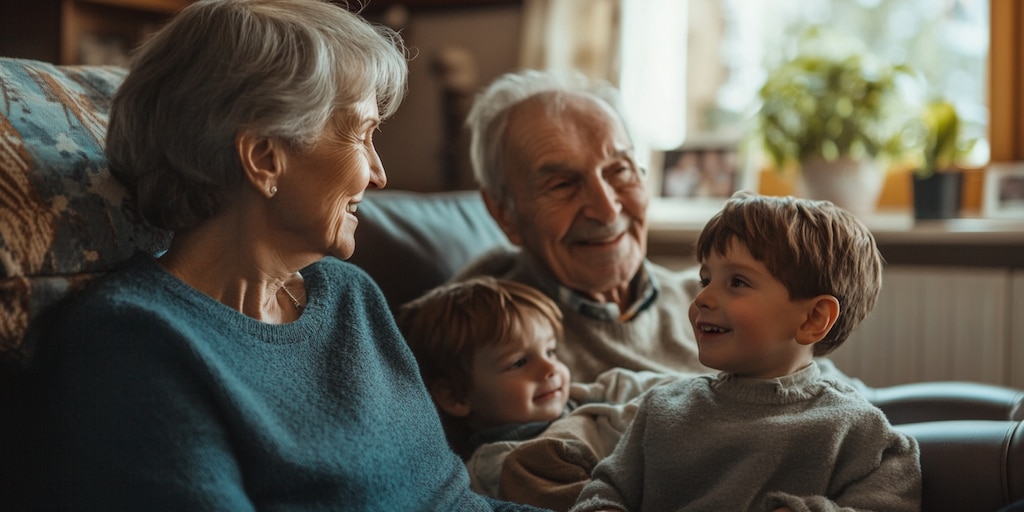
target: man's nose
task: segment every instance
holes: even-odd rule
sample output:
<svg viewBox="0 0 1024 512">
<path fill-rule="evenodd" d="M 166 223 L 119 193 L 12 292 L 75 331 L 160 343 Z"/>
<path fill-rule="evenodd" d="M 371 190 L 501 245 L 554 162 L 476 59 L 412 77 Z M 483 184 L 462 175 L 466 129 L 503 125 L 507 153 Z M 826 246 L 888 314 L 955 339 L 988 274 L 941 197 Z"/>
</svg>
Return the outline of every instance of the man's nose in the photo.
<svg viewBox="0 0 1024 512">
<path fill-rule="evenodd" d="M 588 181 L 586 193 L 586 214 L 590 217 L 605 224 L 610 224 L 616 220 L 621 210 L 621 203 L 619 200 L 617 190 L 609 183 L 601 177 L 597 177 Z"/>
</svg>

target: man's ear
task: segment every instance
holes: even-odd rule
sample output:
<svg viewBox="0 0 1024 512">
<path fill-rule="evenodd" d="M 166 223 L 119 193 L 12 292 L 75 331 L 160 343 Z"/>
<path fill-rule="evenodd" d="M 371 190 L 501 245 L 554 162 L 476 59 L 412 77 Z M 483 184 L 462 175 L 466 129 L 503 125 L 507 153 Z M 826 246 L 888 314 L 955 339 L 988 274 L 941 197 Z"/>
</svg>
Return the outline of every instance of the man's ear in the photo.
<svg viewBox="0 0 1024 512">
<path fill-rule="evenodd" d="M 430 393 L 438 407 L 446 413 L 454 417 L 461 418 L 468 416 L 471 411 L 470 404 L 461 393 L 456 393 L 454 389 L 446 382 L 440 381 L 431 385 L 429 388 Z"/>
<path fill-rule="evenodd" d="M 486 191 L 481 190 L 481 195 L 488 211 L 508 238 L 512 244 L 519 246 L 522 245 L 522 237 L 520 234 L 519 226 L 513 211 L 502 201 L 496 198 Z"/>
<path fill-rule="evenodd" d="M 277 190 L 277 183 L 280 178 L 284 164 L 284 155 L 280 143 L 275 139 L 257 135 L 248 130 L 243 130 L 236 136 L 235 144 L 241 166 L 247 179 L 251 183 L 267 197 L 273 196 Z"/>
<path fill-rule="evenodd" d="M 834 325 L 840 313 L 840 307 L 838 299 L 831 295 L 821 295 L 810 300 L 810 308 L 803 324 L 799 327 L 796 338 L 797 342 L 806 345 L 810 345 L 824 339 Z"/>
</svg>

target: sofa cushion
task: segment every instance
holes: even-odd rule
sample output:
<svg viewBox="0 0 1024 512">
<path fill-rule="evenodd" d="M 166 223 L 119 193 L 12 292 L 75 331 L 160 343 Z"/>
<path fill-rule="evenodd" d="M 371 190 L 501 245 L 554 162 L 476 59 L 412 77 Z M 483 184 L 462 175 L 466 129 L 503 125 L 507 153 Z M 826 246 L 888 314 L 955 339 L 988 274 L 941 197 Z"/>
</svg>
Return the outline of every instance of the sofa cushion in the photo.
<svg viewBox="0 0 1024 512">
<path fill-rule="evenodd" d="M 356 249 L 349 261 L 366 270 L 382 289 L 392 310 L 432 288 L 445 282 L 476 257 L 495 247 L 509 245 L 507 238 L 487 211 L 478 191 L 428 193 L 382 190 L 366 192 L 357 212 L 360 222 L 356 231 Z"/>
<path fill-rule="evenodd" d="M 140 249 L 154 251 L 166 248 L 171 234 L 145 225 L 135 214 L 125 188 L 110 176 L 103 148 L 111 96 L 125 75 L 123 68 L 59 66 L 31 60 L 0 58 L 0 362 L 25 359 L 29 348 L 24 342 L 29 322 L 49 305 L 64 297 L 68 292 Z"/>
</svg>

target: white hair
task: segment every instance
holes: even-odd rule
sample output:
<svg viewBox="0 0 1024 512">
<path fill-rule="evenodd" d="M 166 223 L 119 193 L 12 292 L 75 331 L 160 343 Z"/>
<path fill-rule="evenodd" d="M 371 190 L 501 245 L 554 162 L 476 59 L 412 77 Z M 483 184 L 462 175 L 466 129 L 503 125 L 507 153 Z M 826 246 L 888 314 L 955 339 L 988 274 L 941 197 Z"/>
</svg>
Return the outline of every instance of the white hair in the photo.
<svg viewBox="0 0 1024 512">
<path fill-rule="evenodd" d="M 240 130 L 250 130 L 298 149 L 308 149 L 320 136 L 332 115 L 375 95 L 382 118 L 391 115 L 404 97 L 407 85 L 407 52 L 397 33 L 385 27 L 373 25 L 344 7 L 321 0 L 202 0 L 186 7 L 135 52 L 129 73 L 112 100 L 106 150 L 112 172 L 135 192 L 140 213 L 151 225 L 172 230 L 188 229 L 217 214 L 245 179 L 233 142 Z"/>
<path fill-rule="evenodd" d="M 526 70 L 505 74 L 497 79 L 478 95 L 467 117 L 466 124 L 470 132 L 470 158 L 476 180 L 482 189 L 500 201 L 507 202 L 509 196 L 505 175 L 502 168 L 502 158 L 505 153 L 505 132 L 510 111 L 525 100 L 544 94 L 541 98 L 553 113 L 560 108 L 566 95 L 585 95 L 606 106 L 616 114 L 628 137 L 629 133 L 618 90 L 605 81 L 593 80 L 578 72 L 565 74 L 547 71 Z"/>
</svg>

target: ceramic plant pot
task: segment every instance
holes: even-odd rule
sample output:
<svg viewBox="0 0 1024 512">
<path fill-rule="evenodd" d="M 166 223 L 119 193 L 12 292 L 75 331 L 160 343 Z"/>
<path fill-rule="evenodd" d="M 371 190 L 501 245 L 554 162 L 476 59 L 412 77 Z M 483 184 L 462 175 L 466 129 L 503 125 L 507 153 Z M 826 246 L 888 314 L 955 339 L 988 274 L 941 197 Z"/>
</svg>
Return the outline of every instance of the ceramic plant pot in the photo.
<svg viewBox="0 0 1024 512">
<path fill-rule="evenodd" d="M 913 200 L 914 219 L 945 219 L 958 217 L 961 206 L 961 196 L 963 173 L 958 171 L 945 171 L 932 173 L 928 177 L 922 178 L 916 175 L 912 176 Z"/>
<path fill-rule="evenodd" d="M 814 199 L 827 200 L 859 216 L 864 216 L 874 212 L 884 179 L 884 175 L 873 160 L 854 160 L 850 158 L 841 158 L 834 161 L 826 161 L 819 158 L 803 162 L 798 182 L 803 196 Z"/>
</svg>

